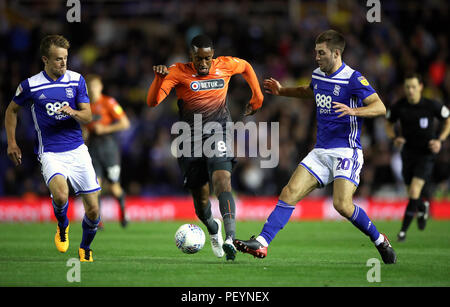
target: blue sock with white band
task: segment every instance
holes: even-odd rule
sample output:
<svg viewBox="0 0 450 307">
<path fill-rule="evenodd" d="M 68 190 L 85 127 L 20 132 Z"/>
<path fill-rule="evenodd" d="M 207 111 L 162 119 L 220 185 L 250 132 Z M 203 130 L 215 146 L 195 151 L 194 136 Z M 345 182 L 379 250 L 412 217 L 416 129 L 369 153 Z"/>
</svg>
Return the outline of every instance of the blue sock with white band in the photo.
<svg viewBox="0 0 450 307">
<path fill-rule="evenodd" d="M 261 232 L 257 240 L 265 246 L 269 245 L 279 231 L 284 228 L 284 227 L 288 222 L 295 208 L 296 207 L 286 203 L 279 199 L 277 204 L 265 223 Z"/>
<path fill-rule="evenodd" d="M 361 231 L 365 234 L 370 237 L 370 239 L 376 244 L 374 245 L 379 245 L 384 239 L 384 237 L 380 234 L 375 226 L 367 215 L 365 211 L 361 208 L 355 205 L 354 206 L 355 208 L 353 213 L 349 221 Z"/>
<path fill-rule="evenodd" d="M 82 236 L 82 240 L 80 246 L 80 248 L 87 249 L 89 249 L 92 242 L 96 234 L 99 222 L 100 222 L 100 216 L 97 220 L 93 221 L 89 219 L 85 214 L 82 223 L 82 227 L 83 231 Z"/>
<path fill-rule="evenodd" d="M 58 222 L 58 226 L 61 228 L 65 228 L 68 226 L 69 222 L 68 217 L 67 219 L 68 201 L 62 206 L 57 206 L 52 199 L 52 203 L 54 214 Z"/>
</svg>

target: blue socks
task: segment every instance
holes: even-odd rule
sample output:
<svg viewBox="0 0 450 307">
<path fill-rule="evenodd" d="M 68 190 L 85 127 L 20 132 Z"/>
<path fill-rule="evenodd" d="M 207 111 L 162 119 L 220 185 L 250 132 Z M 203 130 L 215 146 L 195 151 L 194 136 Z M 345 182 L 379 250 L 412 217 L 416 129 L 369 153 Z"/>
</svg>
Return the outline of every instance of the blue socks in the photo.
<svg viewBox="0 0 450 307">
<path fill-rule="evenodd" d="M 81 245 L 80 243 L 80 248 L 87 249 L 89 249 L 92 242 L 96 234 L 98 225 L 100 221 L 100 216 L 97 220 L 93 221 L 89 219 L 85 214 L 82 223 L 82 227 L 83 231 Z"/>
<path fill-rule="evenodd" d="M 268 246 L 277 234 L 288 222 L 295 208 L 295 206 L 290 205 L 278 199 L 278 202 L 275 208 L 272 212 L 264 225 L 262 230 L 257 240 L 265 246 Z M 349 221 L 356 227 L 365 234 L 377 245 L 382 242 L 384 238 L 380 234 L 375 226 L 362 208 L 355 205 L 354 211 Z"/>
<path fill-rule="evenodd" d="M 279 231 L 284 228 L 284 227 L 288 222 L 295 208 L 296 207 L 286 203 L 279 199 L 275 208 L 272 212 L 264 225 L 262 230 L 260 234 L 260 237 L 264 238 L 266 242 L 262 242 L 263 245 L 267 246 L 274 238 Z"/>
<path fill-rule="evenodd" d="M 380 234 L 375 226 L 369 218 L 366 213 L 363 209 L 355 205 L 354 206 L 355 208 L 353 213 L 350 219 L 349 220 L 352 224 L 365 234 L 370 237 L 370 238 L 373 242 L 377 241 L 380 237 Z"/>
<path fill-rule="evenodd" d="M 68 217 L 67 219 L 68 201 L 62 206 L 60 207 L 55 204 L 53 200 L 52 199 L 52 204 L 54 212 L 54 214 L 58 222 L 58 226 L 61 228 L 65 228 L 68 226 L 69 222 Z"/>
</svg>

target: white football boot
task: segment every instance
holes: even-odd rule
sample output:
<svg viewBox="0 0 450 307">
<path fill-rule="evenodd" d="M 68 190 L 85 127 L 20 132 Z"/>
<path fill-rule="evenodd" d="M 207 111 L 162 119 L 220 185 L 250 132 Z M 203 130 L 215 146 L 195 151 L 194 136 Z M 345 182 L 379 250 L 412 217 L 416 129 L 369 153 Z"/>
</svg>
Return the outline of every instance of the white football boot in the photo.
<svg viewBox="0 0 450 307">
<path fill-rule="evenodd" d="M 222 230 L 222 225 L 220 220 L 214 217 L 214 221 L 218 224 L 218 230 L 217 234 L 214 234 L 210 235 L 211 246 L 214 254 L 216 257 L 220 258 L 224 256 L 224 252 L 222 246 L 224 242 L 223 243 Z"/>
</svg>

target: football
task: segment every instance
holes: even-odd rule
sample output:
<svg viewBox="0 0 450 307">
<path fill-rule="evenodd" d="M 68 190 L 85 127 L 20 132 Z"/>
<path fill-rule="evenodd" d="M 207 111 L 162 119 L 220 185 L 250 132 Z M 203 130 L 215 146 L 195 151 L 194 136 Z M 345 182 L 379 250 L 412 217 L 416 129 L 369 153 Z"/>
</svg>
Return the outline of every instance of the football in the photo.
<svg viewBox="0 0 450 307">
<path fill-rule="evenodd" d="M 202 229 L 198 226 L 194 224 L 184 224 L 178 228 L 175 234 L 175 242 L 177 247 L 184 253 L 188 254 L 192 254 L 196 253 L 203 248 L 205 241 L 205 235 Z"/>
</svg>

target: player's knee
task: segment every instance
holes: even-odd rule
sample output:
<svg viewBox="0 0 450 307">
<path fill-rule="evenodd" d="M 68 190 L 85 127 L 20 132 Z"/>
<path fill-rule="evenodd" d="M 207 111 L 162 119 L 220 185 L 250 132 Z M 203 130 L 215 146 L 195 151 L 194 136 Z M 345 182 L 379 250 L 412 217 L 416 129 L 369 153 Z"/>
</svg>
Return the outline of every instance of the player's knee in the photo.
<svg viewBox="0 0 450 307">
<path fill-rule="evenodd" d="M 287 184 L 282 190 L 281 194 L 280 194 L 279 198 L 288 203 L 293 204 L 297 203 L 300 199 L 300 192 L 292 187 L 291 185 Z"/>
<path fill-rule="evenodd" d="M 231 192 L 231 176 L 227 175 L 223 175 L 219 176 L 216 176 L 215 180 L 213 182 L 214 191 L 217 196 L 224 192 Z"/>
<path fill-rule="evenodd" d="M 58 206 L 62 206 L 67 203 L 68 199 L 68 192 L 63 189 L 58 189 L 58 190 L 53 192 L 52 194 L 53 202 Z"/>
<path fill-rule="evenodd" d="M 411 185 L 408 191 L 408 194 L 409 198 L 416 199 L 418 199 L 420 197 L 421 191 L 421 189 L 422 188 Z"/>
<path fill-rule="evenodd" d="M 353 214 L 354 206 L 352 202 L 342 198 L 338 198 L 333 200 L 333 205 L 336 211 L 342 216 L 348 218 Z"/>
</svg>

